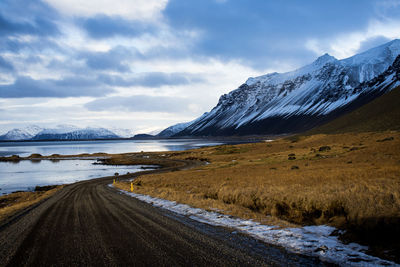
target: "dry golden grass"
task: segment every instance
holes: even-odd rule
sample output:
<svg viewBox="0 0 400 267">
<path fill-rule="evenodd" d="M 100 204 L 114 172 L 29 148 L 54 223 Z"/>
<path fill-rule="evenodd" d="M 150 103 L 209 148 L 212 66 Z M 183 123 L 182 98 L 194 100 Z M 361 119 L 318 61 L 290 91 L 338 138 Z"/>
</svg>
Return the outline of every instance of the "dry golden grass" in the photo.
<svg viewBox="0 0 400 267">
<path fill-rule="evenodd" d="M 57 187 L 47 191 L 29 192 L 19 192 L 8 194 L 9 195 L 0 196 L 0 221 L 2 221 L 19 211 L 37 203 L 49 197 L 64 186 L 57 186 Z"/>
<path fill-rule="evenodd" d="M 348 231 L 340 237 L 346 241 L 355 241 L 369 246 L 371 253 L 377 256 L 400 262 L 400 193 L 400 131 L 374 133 L 352 133 L 328 135 L 299 136 L 267 142 L 232 146 L 228 145 L 181 152 L 159 153 L 173 159 L 206 159 L 211 163 L 205 166 L 183 171 L 148 175 L 144 175 L 134 181 L 134 192 L 175 201 L 208 210 L 217 210 L 225 214 L 256 220 L 262 223 L 284 226 L 291 225 L 328 224 Z M 130 184 L 122 182 L 115 185 L 121 189 L 130 190 Z"/>
<path fill-rule="evenodd" d="M 177 201 L 205 209 L 218 209 L 227 214 L 248 218 L 252 218 L 263 222 L 270 221 L 272 217 L 298 224 L 328 224 L 340 227 L 362 226 L 370 229 L 383 222 L 397 222 L 400 217 L 400 132 L 386 132 L 384 133 L 372 133 L 321 135 L 291 139 L 282 139 L 271 142 L 205 148 L 191 151 L 167 153 L 168 157 L 181 159 L 190 158 L 206 158 L 210 161 L 209 165 L 191 170 L 143 176 L 135 180 L 134 192 Z M 129 190 L 129 184 L 119 183 L 119 187 Z M 331 150 L 319 151 L 322 146 L 329 146 Z"/>
<path fill-rule="evenodd" d="M 134 192 L 175 201 L 208 210 L 217 210 L 222 213 L 249 219 L 254 219 L 262 223 L 286 226 L 313 224 L 327 224 L 349 230 L 344 238 L 361 241 L 374 246 L 372 250 L 376 255 L 400 261 L 400 245 L 397 240 L 400 235 L 400 131 L 388 131 L 387 132 L 349 133 L 327 135 L 299 136 L 280 139 L 270 142 L 236 145 L 228 145 L 178 152 L 142 153 L 130 153 L 111 156 L 103 162 L 109 164 L 157 164 L 171 168 L 182 166 L 182 162 L 169 160 L 198 160 L 211 162 L 210 164 L 193 169 L 157 174 L 143 175 L 134 180 Z M 21 193 L 0 197 L 0 204 L 5 203 L 10 206 L 0 207 L 0 220 L 18 210 L 33 204 L 55 192 L 49 191 L 44 193 L 32 192 Z M 130 191 L 130 183 L 118 182 L 115 186 Z M 13 196 L 19 197 L 13 205 Z"/>
</svg>

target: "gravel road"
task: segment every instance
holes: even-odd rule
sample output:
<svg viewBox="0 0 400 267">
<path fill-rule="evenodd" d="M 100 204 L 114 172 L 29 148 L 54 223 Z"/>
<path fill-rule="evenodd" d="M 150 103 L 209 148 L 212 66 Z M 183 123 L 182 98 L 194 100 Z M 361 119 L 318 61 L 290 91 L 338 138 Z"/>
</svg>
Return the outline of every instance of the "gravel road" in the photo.
<svg viewBox="0 0 400 267">
<path fill-rule="evenodd" d="M 242 234 L 231 234 L 232 230 L 206 225 L 155 207 L 125 195 L 108 186 L 114 177 L 105 177 L 68 185 L 48 199 L 17 214 L 13 217 L 0 223 L 0 266 L 83 266 L 214 266 L 312 266 L 325 265 L 316 259 L 289 253 L 281 248 L 267 245 Z M 171 169 L 160 169 L 152 172 L 168 171 Z M 186 169 L 194 163 L 186 163 Z"/>
</svg>

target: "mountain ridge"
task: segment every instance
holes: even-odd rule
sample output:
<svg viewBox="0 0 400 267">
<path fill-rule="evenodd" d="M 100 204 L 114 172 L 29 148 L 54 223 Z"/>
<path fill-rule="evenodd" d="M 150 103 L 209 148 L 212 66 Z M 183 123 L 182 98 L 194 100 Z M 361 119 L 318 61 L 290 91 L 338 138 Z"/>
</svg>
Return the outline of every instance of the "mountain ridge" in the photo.
<svg viewBox="0 0 400 267">
<path fill-rule="evenodd" d="M 155 136 L 163 138 L 170 137 L 181 131 L 191 124 L 192 122 L 192 121 L 190 122 L 186 122 L 180 123 L 170 126 L 163 130 Z"/>
<path fill-rule="evenodd" d="M 376 97 L 395 87 L 399 79 L 396 75 L 387 79 L 398 79 L 384 88 L 378 85 L 372 86 L 367 85 L 390 68 L 400 53 L 400 40 L 396 39 L 383 45 L 368 50 L 364 52 L 345 59 L 339 60 L 326 53 L 310 64 L 290 72 L 282 73 L 272 73 L 256 77 L 251 77 L 237 89 L 221 96 L 216 106 L 209 112 L 203 114 L 175 136 L 214 136 L 294 133 L 307 130 L 364 104 Z"/>
<path fill-rule="evenodd" d="M 30 125 L 20 129 L 18 128 L 13 129 L 2 135 L 0 135 L 0 140 L 7 141 L 34 140 L 77 140 L 100 139 L 111 139 L 132 137 L 134 135 L 127 136 L 129 130 L 123 129 L 119 129 L 113 128 L 113 130 L 108 129 L 100 127 L 94 127 L 80 128 L 76 126 L 72 125 L 58 125 L 54 128 L 43 128 L 36 125 Z"/>
</svg>

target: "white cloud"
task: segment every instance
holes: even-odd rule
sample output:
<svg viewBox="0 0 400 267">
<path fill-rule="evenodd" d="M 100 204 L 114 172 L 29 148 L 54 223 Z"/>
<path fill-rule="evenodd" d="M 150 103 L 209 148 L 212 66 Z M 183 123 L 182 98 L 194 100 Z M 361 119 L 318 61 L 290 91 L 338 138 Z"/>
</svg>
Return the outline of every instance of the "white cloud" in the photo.
<svg viewBox="0 0 400 267">
<path fill-rule="evenodd" d="M 347 58 L 357 53 L 364 42 L 377 37 L 384 37 L 388 39 L 393 39 L 400 38 L 400 20 L 392 19 L 379 20 L 375 19 L 369 22 L 368 27 L 364 30 L 340 34 L 328 39 L 318 39 L 314 38 L 307 41 L 305 45 L 306 48 L 316 53 L 316 55 L 321 55 L 324 53 L 328 53 L 339 59 Z"/>
<path fill-rule="evenodd" d="M 77 16 L 90 17 L 99 14 L 103 14 L 111 16 L 119 16 L 130 19 L 141 20 L 153 20 L 158 18 L 169 0 L 84 0 L 86 1 L 78 0 L 44 0 L 49 4 L 55 8 L 61 13 L 73 16 Z"/>
<path fill-rule="evenodd" d="M 128 96 L 134 94 L 159 95 L 170 96 L 185 96 L 194 101 L 190 104 L 196 104 L 196 107 L 193 105 L 191 110 L 196 111 L 196 115 L 199 115 L 213 107 L 217 102 L 220 95 L 227 93 L 244 83 L 248 77 L 262 75 L 269 72 L 281 70 L 279 69 L 259 71 L 245 65 L 238 61 L 223 61 L 211 58 L 203 59 L 183 58 L 185 59 L 169 59 L 137 60 L 131 64 L 131 68 L 138 72 L 144 72 L 149 71 L 167 73 L 187 73 L 194 77 L 202 78 L 202 82 L 172 86 L 164 86 L 160 88 L 143 88 L 138 86 L 127 88 L 118 88 L 121 95 Z"/>
<path fill-rule="evenodd" d="M 116 111 L 89 111 L 83 106 L 94 99 L 88 98 L 42 99 L 7 99 L 7 110 L 0 115 L 0 122 L 8 122 L 2 127 L 10 127 L 17 122 L 21 121 L 42 124 L 52 127 L 62 122 L 84 127 L 90 125 L 101 125 L 107 127 L 118 127 L 135 129 L 139 132 L 144 132 L 169 126 L 176 123 L 192 120 L 216 105 L 220 96 L 236 88 L 246 81 L 247 77 L 252 77 L 275 71 L 288 71 L 295 68 L 289 63 L 280 61 L 274 62 L 274 69 L 256 70 L 240 61 L 236 60 L 226 61 L 219 59 L 190 54 L 186 58 L 184 52 L 190 51 L 191 46 L 203 37 L 203 33 L 199 30 L 183 31 L 172 29 L 162 19 L 158 20 L 168 1 L 164 0 L 89 0 L 85 1 L 77 0 L 44 0 L 61 13 L 72 17 L 64 17 L 57 23 L 63 35 L 48 38 L 63 49 L 60 51 L 34 51 L 36 56 L 42 59 L 42 62 L 26 64 L 26 59 L 29 55 L 29 51 L 25 54 L 14 55 L 12 59 L 17 70 L 35 79 L 58 79 L 78 73 L 92 77 L 100 73 L 113 74 L 110 70 L 85 73 L 85 60 L 75 56 L 81 52 L 106 52 L 116 47 L 121 46 L 133 52 L 137 51 L 143 54 L 150 54 L 149 58 L 137 58 L 127 63 L 133 73 L 118 73 L 127 80 L 134 74 L 144 72 L 186 73 L 198 76 L 203 81 L 187 85 L 168 85 L 157 88 L 150 88 L 137 86 L 129 87 L 113 87 L 118 91 L 113 96 L 130 96 L 140 94 L 154 96 L 185 96 L 188 100 L 188 112 L 175 113 Z M 133 37 L 118 36 L 113 38 L 101 40 L 95 40 L 88 37 L 86 32 L 74 23 L 74 16 L 90 17 L 98 14 L 103 14 L 111 16 L 120 16 L 128 19 L 158 22 L 157 31 L 148 33 Z M 182 52 L 182 57 L 175 58 L 163 55 L 163 50 Z M 24 42 L 28 43 L 36 41 L 29 36 L 22 36 Z M 150 56 L 160 51 L 160 57 Z M 225 0 L 215 0 L 221 3 L 228 2 Z M 315 47 L 319 47 L 318 41 Z"/>
<path fill-rule="evenodd" d="M 101 125 L 107 127 L 116 127 L 133 129 L 137 133 L 166 127 L 176 123 L 193 120 L 216 105 L 220 96 L 236 88 L 250 76 L 265 74 L 246 66 L 237 61 L 226 62 L 214 59 L 191 59 L 187 58 L 179 60 L 166 59 L 140 60 L 133 63 L 139 65 L 142 69 L 165 73 L 182 72 L 200 76 L 205 81 L 187 85 L 165 86 L 158 88 L 145 88 L 138 86 L 127 88 L 116 88 L 119 92 L 111 96 L 130 96 L 140 94 L 145 94 L 151 96 L 162 96 L 179 97 L 184 96 L 188 99 L 187 103 L 182 103 L 190 108 L 184 113 L 115 111 L 89 111 L 83 106 L 94 99 L 89 97 L 81 98 L 49 99 L 36 98 L 8 99 L 1 104 L 6 110 L 0 115 L 0 121 L 8 121 L 7 125 L 2 125 L 0 129 L 10 129 L 16 126 L 16 122 L 20 120 L 43 125 L 47 127 L 53 127 L 61 121 L 83 127 L 90 125 Z M 29 115 L 25 116 L 28 111 Z"/>
<path fill-rule="evenodd" d="M 63 34 L 62 38 L 57 37 L 50 39 L 54 42 L 63 48 L 79 50 L 85 50 L 97 52 L 105 52 L 111 49 L 112 47 L 109 41 L 105 40 L 93 40 L 87 37 L 86 33 L 80 28 L 75 25 L 69 23 L 59 24 L 60 29 L 62 30 Z"/>
</svg>

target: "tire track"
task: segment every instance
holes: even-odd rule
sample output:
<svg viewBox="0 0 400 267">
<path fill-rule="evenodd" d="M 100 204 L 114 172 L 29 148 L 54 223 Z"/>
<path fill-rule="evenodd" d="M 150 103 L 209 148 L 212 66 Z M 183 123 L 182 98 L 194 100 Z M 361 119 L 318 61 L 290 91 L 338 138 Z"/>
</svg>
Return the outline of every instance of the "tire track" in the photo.
<svg viewBox="0 0 400 267">
<path fill-rule="evenodd" d="M 98 266 L 122 266 L 126 265 L 145 266 L 153 265 L 164 266 L 203 266 L 207 265 L 220 266 L 234 265 L 249 266 L 278 266 L 289 265 L 293 266 L 322 265 L 317 259 L 291 254 L 280 248 L 269 246 L 243 235 L 232 235 L 229 230 L 201 224 L 186 218 L 180 218 L 168 212 L 122 194 L 107 185 L 112 182 L 113 176 L 81 182 L 66 186 L 46 201 L 0 227 L 0 266 L 68 266 L 75 265 Z M 177 168 L 166 168 L 158 170 L 138 173 L 134 176 L 149 173 L 171 171 Z M 186 164 L 180 168 L 188 168 L 199 163 L 179 161 Z"/>
</svg>

